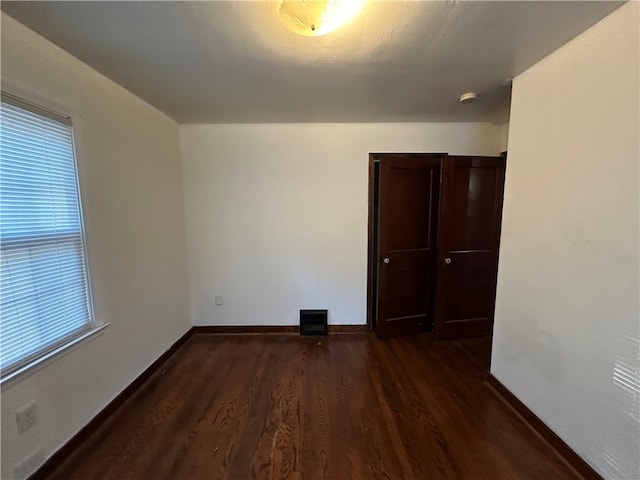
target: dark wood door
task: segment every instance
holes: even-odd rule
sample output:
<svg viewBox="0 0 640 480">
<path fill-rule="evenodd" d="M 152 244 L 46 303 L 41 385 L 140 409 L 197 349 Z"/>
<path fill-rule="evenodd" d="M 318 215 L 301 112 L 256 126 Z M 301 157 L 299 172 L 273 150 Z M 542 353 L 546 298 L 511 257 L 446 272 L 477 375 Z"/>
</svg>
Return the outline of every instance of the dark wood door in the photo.
<svg viewBox="0 0 640 480">
<path fill-rule="evenodd" d="M 374 160 L 379 160 L 378 234 L 377 263 L 377 319 L 375 325 L 376 334 L 383 337 L 409 334 L 431 328 L 433 321 L 433 312 L 439 192 L 440 168 L 443 155 L 406 155 L 384 154 L 375 156 Z"/>
<path fill-rule="evenodd" d="M 435 315 L 435 336 L 439 339 L 488 335 L 492 333 L 504 184 L 506 157 L 448 157 L 444 159 L 438 246 L 437 289 Z"/>
</svg>

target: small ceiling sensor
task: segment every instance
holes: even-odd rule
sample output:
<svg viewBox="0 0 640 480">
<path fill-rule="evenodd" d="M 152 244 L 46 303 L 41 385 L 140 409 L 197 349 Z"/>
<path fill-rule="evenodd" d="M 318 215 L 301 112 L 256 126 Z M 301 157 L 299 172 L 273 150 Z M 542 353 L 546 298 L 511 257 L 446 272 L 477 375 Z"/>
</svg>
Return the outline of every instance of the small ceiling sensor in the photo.
<svg viewBox="0 0 640 480">
<path fill-rule="evenodd" d="M 469 92 L 462 94 L 459 98 L 459 103 L 464 104 L 468 104 L 472 103 L 476 101 L 478 96 L 475 92 Z"/>
</svg>

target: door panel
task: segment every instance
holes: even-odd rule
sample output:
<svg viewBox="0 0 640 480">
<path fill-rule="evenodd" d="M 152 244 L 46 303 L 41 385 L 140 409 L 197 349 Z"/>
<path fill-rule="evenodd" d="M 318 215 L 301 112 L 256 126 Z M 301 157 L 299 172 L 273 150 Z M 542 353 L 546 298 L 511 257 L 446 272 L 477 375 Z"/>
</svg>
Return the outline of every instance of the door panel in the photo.
<svg viewBox="0 0 640 480">
<path fill-rule="evenodd" d="M 435 320 L 435 334 L 438 339 L 485 335 L 492 332 L 503 194 L 505 165 L 505 157 L 448 157 L 444 160 L 440 223 L 438 227 L 438 257 Z"/>
<path fill-rule="evenodd" d="M 451 193 L 451 210 L 447 219 L 450 224 L 449 239 L 451 250 L 465 250 L 471 247 L 475 249 L 491 249 L 494 241 L 493 233 L 494 195 L 497 181 L 495 169 L 491 168 L 453 166 L 451 170 L 453 175 Z"/>
<path fill-rule="evenodd" d="M 432 327 L 433 311 L 436 248 L 435 244 L 438 210 L 441 155 L 407 155 L 382 154 L 374 156 L 380 163 L 379 187 L 377 276 L 378 280 L 376 333 L 382 337 L 410 334 Z"/>
<path fill-rule="evenodd" d="M 384 165 L 382 182 L 387 181 L 388 192 L 387 201 L 389 217 L 388 216 L 387 245 L 388 249 L 392 251 L 405 251 L 413 249 L 428 249 L 430 245 L 430 217 L 431 187 L 433 180 L 433 169 L 416 167 L 406 168 L 393 165 L 388 168 L 388 178 L 384 178 Z"/>
</svg>

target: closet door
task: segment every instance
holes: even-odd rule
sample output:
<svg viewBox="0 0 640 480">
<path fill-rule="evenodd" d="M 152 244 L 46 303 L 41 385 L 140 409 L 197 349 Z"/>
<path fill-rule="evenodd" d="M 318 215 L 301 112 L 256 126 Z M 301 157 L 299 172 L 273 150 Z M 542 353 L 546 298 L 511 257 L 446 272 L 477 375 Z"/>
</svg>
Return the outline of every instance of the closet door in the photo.
<svg viewBox="0 0 640 480">
<path fill-rule="evenodd" d="M 380 162 L 377 265 L 377 319 L 375 329 L 377 336 L 384 337 L 412 334 L 431 328 L 433 323 L 433 302 L 434 298 L 437 225 L 441 154 L 379 154 L 374 157 Z"/>
<path fill-rule="evenodd" d="M 441 339 L 488 335 L 492 333 L 503 195 L 506 157 L 471 157 L 453 156 L 445 158 L 443 165 L 443 177 L 438 242 L 437 286 L 435 316 L 435 337 Z"/>
</svg>

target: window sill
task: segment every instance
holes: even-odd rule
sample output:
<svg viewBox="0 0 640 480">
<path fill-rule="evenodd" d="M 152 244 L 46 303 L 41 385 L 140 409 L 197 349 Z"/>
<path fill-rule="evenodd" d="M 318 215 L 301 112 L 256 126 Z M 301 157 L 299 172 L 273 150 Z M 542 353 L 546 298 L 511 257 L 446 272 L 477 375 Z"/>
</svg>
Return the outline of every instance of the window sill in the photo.
<svg viewBox="0 0 640 480">
<path fill-rule="evenodd" d="M 0 380 L 0 384 L 3 388 L 26 376 L 35 372 L 56 358 L 66 354 L 76 347 L 102 334 L 106 328 L 110 326 L 110 323 L 105 323 L 84 333 L 65 344 L 53 350 L 5 376 Z"/>
</svg>

